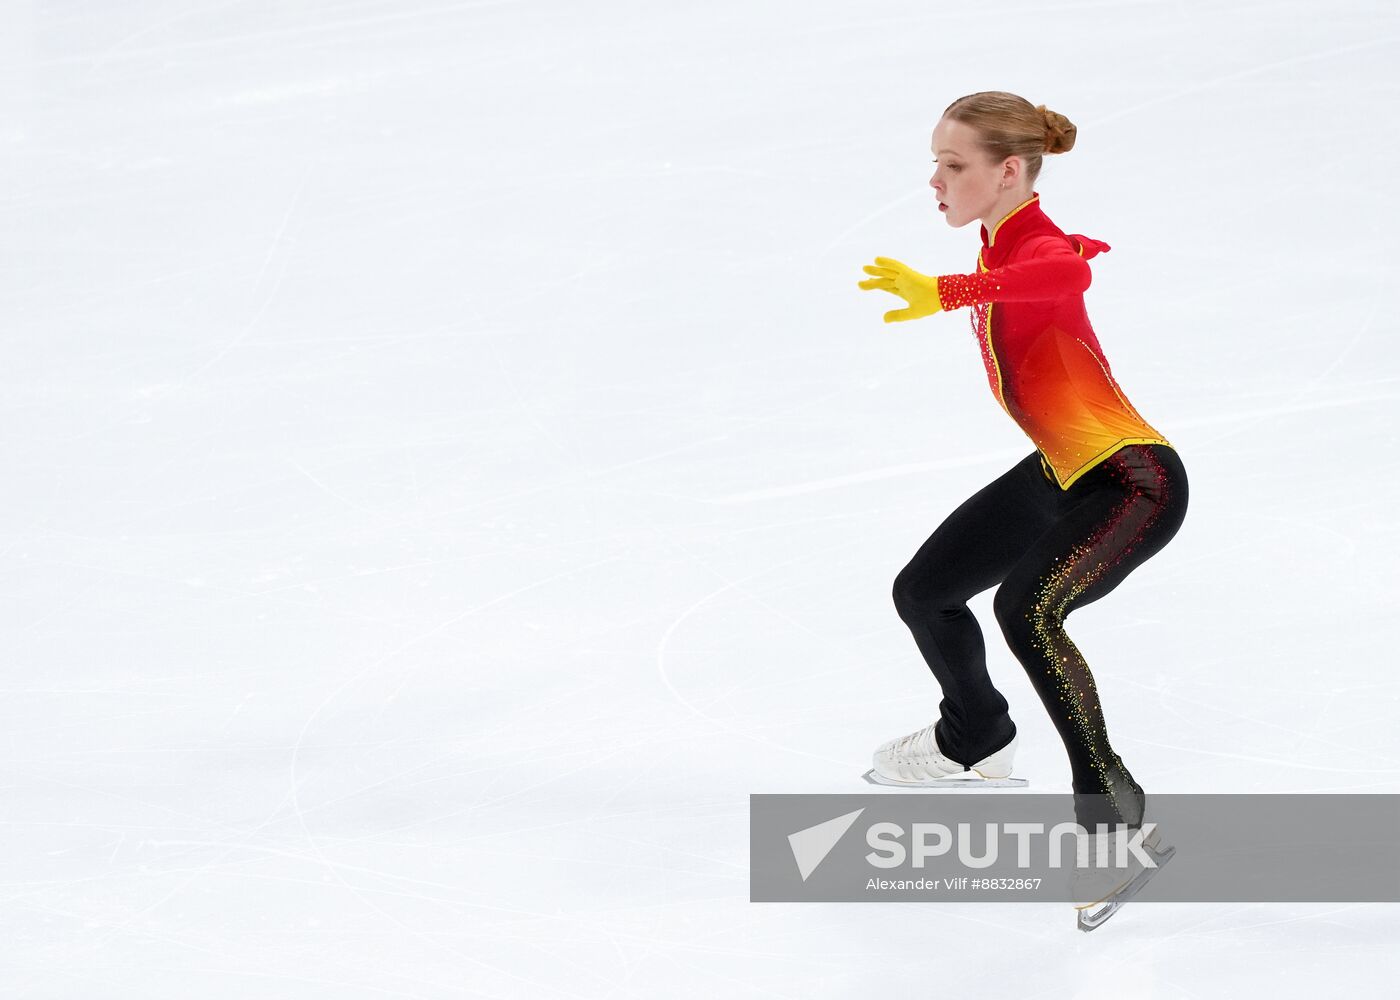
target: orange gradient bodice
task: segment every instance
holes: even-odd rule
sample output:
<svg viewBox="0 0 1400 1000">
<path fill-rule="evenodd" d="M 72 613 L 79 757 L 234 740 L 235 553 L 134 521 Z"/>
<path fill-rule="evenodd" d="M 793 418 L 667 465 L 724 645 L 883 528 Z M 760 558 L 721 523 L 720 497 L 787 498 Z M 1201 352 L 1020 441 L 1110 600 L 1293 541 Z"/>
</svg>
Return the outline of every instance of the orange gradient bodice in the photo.
<svg viewBox="0 0 1400 1000">
<path fill-rule="evenodd" d="M 969 306 L 993 396 L 1038 448 L 1044 473 L 1064 489 L 1126 444 L 1171 444 L 1137 412 L 1119 386 L 1089 322 L 1082 295 L 1092 280 L 1087 260 L 1111 248 L 1104 242 L 1061 231 L 1041 210 L 1038 192 L 1003 216 L 990 233 L 983 224 L 977 274 L 938 275 L 939 298 L 945 310 Z"/>
</svg>

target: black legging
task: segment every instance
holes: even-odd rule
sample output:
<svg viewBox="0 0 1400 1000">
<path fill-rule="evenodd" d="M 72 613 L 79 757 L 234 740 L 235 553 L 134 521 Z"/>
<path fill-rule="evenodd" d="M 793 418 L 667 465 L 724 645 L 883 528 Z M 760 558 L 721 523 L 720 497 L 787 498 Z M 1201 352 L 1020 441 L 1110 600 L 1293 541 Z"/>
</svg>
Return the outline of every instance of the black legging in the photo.
<svg viewBox="0 0 1400 1000">
<path fill-rule="evenodd" d="M 1108 595 L 1132 570 L 1162 548 L 1178 531 L 1187 509 L 1188 485 L 1183 465 L 1172 446 L 1125 445 L 1063 490 L 1043 470 L 1038 450 L 960 505 L 932 534 L 894 581 L 894 601 L 944 693 L 935 735 L 943 752 L 957 763 L 972 764 L 1006 745 L 1016 733 L 1006 701 L 988 677 L 982 632 L 966 601 L 999 583 L 993 609 L 1008 644 L 1025 669 L 1062 738 L 1070 760 L 1079 822 L 1141 823 L 1145 795 L 1110 744 L 1092 674 L 1063 626 L 1072 610 Z"/>
</svg>

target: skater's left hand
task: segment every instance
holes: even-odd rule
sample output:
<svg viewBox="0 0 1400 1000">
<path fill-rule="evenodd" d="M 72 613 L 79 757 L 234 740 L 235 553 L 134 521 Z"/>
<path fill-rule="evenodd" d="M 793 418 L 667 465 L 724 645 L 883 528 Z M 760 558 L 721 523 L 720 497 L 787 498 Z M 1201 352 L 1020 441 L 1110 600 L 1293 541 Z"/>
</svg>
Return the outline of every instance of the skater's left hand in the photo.
<svg viewBox="0 0 1400 1000">
<path fill-rule="evenodd" d="M 907 308 L 889 311 L 884 316 L 884 322 L 904 321 L 928 316 L 943 310 L 939 296 L 937 276 L 924 275 L 894 259 L 877 256 L 875 260 L 876 266 L 867 265 L 862 269 L 867 273 L 876 276 L 859 282 L 859 287 L 866 290 L 877 289 L 886 290 L 903 298 L 908 304 Z"/>
</svg>

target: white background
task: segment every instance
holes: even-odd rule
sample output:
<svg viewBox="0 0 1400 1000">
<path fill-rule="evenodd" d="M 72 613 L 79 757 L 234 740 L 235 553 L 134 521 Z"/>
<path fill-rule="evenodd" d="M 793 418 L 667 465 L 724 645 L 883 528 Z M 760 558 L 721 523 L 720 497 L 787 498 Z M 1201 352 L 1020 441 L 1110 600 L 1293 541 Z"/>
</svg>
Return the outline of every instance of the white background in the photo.
<svg viewBox="0 0 1400 1000">
<path fill-rule="evenodd" d="M 1115 745 L 1149 792 L 1400 792 L 1395 605 L 1397 570 L 1396 71 L 1400 16 L 1392 2 L 963 4 L 114 0 L 35 3 L 0 4 L 0 571 L 3 575 L 0 994 L 18 998 L 1185 997 L 1348 995 L 1395 980 L 1395 905 L 1134 904 L 1092 936 L 1076 933 L 1070 904 L 749 904 L 747 795 L 758 792 L 860 793 L 873 746 L 931 721 L 939 692 L 889 597 L 894 576 L 947 513 L 1032 450 L 991 396 L 965 311 L 886 326 L 894 298 L 855 287 L 876 253 L 935 274 L 975 269 L 978 225 L 949 230 L 928 188 L 930 133 L 947 103 L 974 90 L 1007 89 L 1068 116 L 1080 129 L 1073 152 L 1047 160 L 1036 190 L 1057 225 L 1110 243 L 1086 296 L 1091 319 L 1125 393 L 1180 450 L 1192 486 L 1188 520 L 1170 545 L 1068 626 L 1095 671 Z M 1069 790 L 1064 749 L 992 619 L 990 591 L 972 602 L 1022 738 L 1018 769 L 1038 792 Z"/>
</svg>

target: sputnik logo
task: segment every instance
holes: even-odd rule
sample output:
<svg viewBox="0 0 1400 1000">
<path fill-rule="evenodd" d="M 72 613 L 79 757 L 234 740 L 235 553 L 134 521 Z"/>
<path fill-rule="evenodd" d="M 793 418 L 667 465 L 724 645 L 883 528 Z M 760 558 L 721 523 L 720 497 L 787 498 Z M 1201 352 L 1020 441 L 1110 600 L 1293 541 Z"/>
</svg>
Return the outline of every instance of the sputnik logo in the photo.
<svg viewBox="0 0 1400 1000">
<path fill-rule="evenodd" d="M 816 869 L 865 809 L 861 808 L 849 813 L 788 835 L 789 844 L 803 881 Z"/>
</svg>

